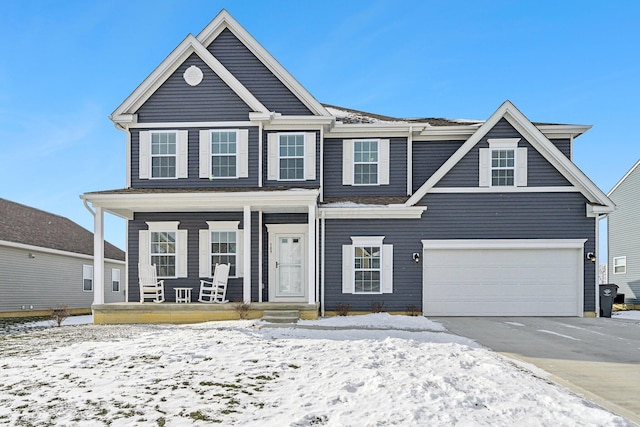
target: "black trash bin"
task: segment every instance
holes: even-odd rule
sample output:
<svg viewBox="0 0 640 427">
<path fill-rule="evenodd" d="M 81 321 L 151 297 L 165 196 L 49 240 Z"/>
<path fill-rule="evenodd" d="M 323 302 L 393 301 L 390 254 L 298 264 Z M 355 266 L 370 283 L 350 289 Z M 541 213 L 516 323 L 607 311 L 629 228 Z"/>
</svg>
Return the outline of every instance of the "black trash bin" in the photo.
<svg viewBox="0 0 640 427">
<path fill-rule="evenodd" d="M 600 284 L 599 287 L 600 313 L 600 317 L 605 317 L 610 318 L 612 314 L 613 302 L 617 294 L 618 285 L 613 284 Z"/>
</svg>

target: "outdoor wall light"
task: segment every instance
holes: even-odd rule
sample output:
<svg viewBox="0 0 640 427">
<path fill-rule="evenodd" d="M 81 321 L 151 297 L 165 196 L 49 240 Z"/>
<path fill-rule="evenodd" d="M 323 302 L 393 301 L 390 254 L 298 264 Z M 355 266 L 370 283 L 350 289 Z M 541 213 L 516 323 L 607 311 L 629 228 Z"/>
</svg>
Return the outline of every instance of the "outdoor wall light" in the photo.
<svg viewBox="0 0 640 427">
<path fill-rule="evenodd" d="M 33 253 L 29 253 L 28 256 L 30 259 L 35 259 L 35 255 Z"/>
<path fill-rule="evenodd" d="M 586 258 L 591 261 L 594 262 L 596 262 L 596 257 L 594 253 L 593 252 L 589 252 L 586 254 Z"/>
<path fill-rule="evenodd" d="M 413 253 L 413 260 L 417 263 L 421 262 L 420 261 L 420 254 L 416 252 L 417 253 Z"/>
</svg>

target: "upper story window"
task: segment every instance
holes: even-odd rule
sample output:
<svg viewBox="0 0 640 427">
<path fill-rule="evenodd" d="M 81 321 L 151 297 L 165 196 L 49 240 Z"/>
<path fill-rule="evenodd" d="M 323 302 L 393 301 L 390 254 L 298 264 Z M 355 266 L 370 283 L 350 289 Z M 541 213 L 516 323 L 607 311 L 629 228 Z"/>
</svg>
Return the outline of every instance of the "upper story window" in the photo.
<svg viewBox="0 0 640 427">
<path fill-rule="evenodd" d="M 297 133 L 289 132 L 283 132 L 281 133 L 269 133 L 267 137 L 267 149 L 268 153 L 267 176 L 267 180 L 289 181 L 316 180 L 316 132 Z"/>
<path fill-rule="evenodd" d="M 165 131 L 139 131 L 139 179 L 165 179 L 188 178 L 187 157 L 187 149 L 188 131 L 184 130 L 169 130 Z"/>
<path fill-rule="evenodd" d="M 378 140 L 368 140 L 366 141 L 354 141 L 354 185 L 359 185 L 378 184 Z"/>
<path fill-rule="evenodd" d="M 199 141 L 199 178 L 216 179 L 227 179 L 244 178 L 248 177 L 248 137 L 249 133 L 248 129 L 206 129 L 200 130 Z"/>
<path fill-rule="evenodd" d="M 176 132 L 151 132 L 151 178 L 176 178 L 176 159 L 177 155 L 176 136 Z"/>
<path fill-rule="evenodd" d="M 527 148 L 517 146 L 521 138 L 505 138 L 503 139 L 488 139 L 489 148 L 479 148 L 479 187 L 523 187 L 527 185 Z"/>
<path fill-rule="evenodd" d="M 625 274 L 626 272 L 626 265 L 627 263 L 626 256 L 623 256 L 619 257 L 614 257 L 613 260 L 613 273 L 616 274 Z"/>
<path fill-rule="evenodd" d="M 388 139 L 368 139 L 364 140 L 343 140 L 343 185 L 389 185 L 390 144 Z"/>
<path fill-rule="evenodd" d="M 304 135 L 300 134 L 281 134 L 279 137 L 279 180 L 304 180 L 304 160 L 305 156 Z"/>
<path fill-rule="evenodd" d="M 213 178 L 233 178 L 237 177 L 237 131 L 211 131 L 211 151 L 212 155 L 211 166 L 211 174 Z"/>
</svg>

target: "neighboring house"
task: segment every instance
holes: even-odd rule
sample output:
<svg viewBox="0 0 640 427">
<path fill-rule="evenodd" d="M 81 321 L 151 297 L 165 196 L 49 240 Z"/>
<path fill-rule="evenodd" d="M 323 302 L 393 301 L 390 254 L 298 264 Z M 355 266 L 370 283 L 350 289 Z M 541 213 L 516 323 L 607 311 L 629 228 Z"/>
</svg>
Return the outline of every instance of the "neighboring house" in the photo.
<svg viewBox="0 0 640 427">
<path fill-rule="evenodd" d="M 93 269 L 94 265 L 93 255 L 94 239 L 92 233 L 68 219 L 60 216 L 0 198 L 0 317 L 42 315 L 47 313 L 61 305 L 66 305 L 74 313 L 88 313 L 94 299 Z M 106 301 L 117 302 L 125 300 L 125 255 L 123 251 L 106 242 L 104 269 L 107 273 L 103 288 Z"/>
<path fill-rule="evenodd" d="M 171 302 L 173 286 L 198 288 L 200 278 L 210 277 L 215 263 L 231 263 L 228 299 L 249 302 L 301 302 L 319 305 L 321 313 L 334 312 L 339 304 L 349 304 L 352 311 L 369 312 L 375 303 L 394 313 L 417 309 L 427 315 L 596 315 L 596 264 L 588 260 L 596 251 L 596 217 L 613 211 L 613 203 L 572 162 L 573 140 L 591 126 L 532 123 L 508 100 L 484 122 L 440 119 L 396 119 L 321 104 L 224 10 L 196 37 L 189 35 L 112 114 L 111 119 L 127 135 L 127 188 L 87 193 L 81 197 L 96 209 L 96 240 L 105 211 L 128 219 L 128 273 L 129 301 L 138 301 L 137 263 L 156 263 Z"/>
<path fill-rule="evenodd" d="M 608 195 L 617 207 L 615 212 L 608 214 L 607 220 L 608 252 L 608 281 L 619 286 L 618 294 L 624 294 L 624 303 L 640 305 L 640 192 L 640 159 L 612 189 Z"/>
</svg>

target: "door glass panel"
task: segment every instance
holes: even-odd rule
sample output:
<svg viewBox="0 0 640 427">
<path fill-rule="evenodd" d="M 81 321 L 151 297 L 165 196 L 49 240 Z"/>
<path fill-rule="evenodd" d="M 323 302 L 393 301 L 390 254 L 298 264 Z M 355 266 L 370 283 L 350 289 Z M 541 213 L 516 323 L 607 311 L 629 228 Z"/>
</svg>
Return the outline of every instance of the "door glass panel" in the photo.
<svg viewBox="0 0 640 427">
<path fill-rule="evenodd" d="M 292 237 L 278 237 L 278 253 L 279 257 L 278 266 L 278 281 L 277 294 L 280 296 L 303 296 L 302 276 L 303 272 L 302 257 L 302 248 L 301 239 Z"/>
</svg>

